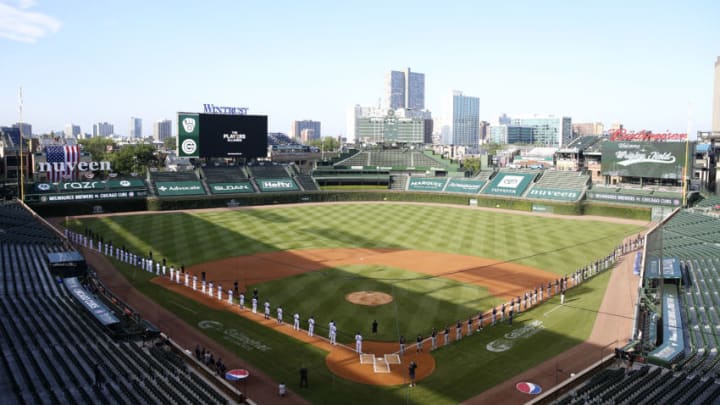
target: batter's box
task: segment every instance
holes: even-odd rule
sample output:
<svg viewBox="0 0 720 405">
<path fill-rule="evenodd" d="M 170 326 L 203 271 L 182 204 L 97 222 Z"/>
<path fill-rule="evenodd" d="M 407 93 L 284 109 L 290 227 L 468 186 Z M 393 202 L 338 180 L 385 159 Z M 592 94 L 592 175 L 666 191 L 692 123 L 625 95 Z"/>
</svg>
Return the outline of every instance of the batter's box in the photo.
<svg viewBox="0 0 720 405">
<path fill-rule="evenodd" d="M 384 358 L 377 358 L 373 357 L 375 361 L 373 363 L 373 368 L 375 373 L 389 373 L 391 372 L 389 364 L 386 362 Z"/>
<path fill-rule="evenodd" d="M 401 364 L 401 360 L 399 355 L 397 354 L 385 354 L 384 357 L 386 363 L 391 364 Z"/>
<path fill-rule="evenodd" d="M 373 364 L 374 362 L 374 358 L 375 358 L 374 354 L 360 354 L 360 363 L 363 364 Z"/>
</svg>

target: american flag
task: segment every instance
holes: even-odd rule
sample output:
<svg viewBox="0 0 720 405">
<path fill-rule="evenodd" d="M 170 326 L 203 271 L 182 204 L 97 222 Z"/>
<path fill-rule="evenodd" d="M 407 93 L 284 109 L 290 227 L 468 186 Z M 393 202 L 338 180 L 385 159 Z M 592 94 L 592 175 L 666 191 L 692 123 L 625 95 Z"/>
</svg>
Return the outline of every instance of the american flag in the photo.
<svg viewBox="0 0 720 405">
<path fill-rule="evenodd" d="M 73 176 L 73 169 L 78 164 L 80 155 L 78 145 L 71 146 L 65 145 L 63 146 L 46 146 L 46 161 L 50 164 L 51 168 L 49 175 L 49 180 L 55 182 L 63 180 L 71 180 Z M 54 163 L 64 163 L 63 167 L 58 170 L 54 167 Z"/>
</svg>

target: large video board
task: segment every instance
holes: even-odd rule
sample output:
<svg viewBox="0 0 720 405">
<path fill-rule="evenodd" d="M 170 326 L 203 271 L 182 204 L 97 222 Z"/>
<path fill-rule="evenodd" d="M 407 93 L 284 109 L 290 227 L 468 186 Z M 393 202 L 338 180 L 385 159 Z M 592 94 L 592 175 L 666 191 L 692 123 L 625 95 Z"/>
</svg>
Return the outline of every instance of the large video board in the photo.
<svg viewBox="0 0 720 405">
<path fill-rule="evenodd" d="M 687 160 L 685 142 L 613 142 L 609 141 L 602 144 L 602 164 L 601 169 L 603 175 L 665 179 L 681 179 L 684 167 Z M 695 146 L 693 142 L 686 146 L 689 153 L 694 151 Z"/>
<path fill-rule="evenodd" d="M 267 153 L 267 116 L 251 115 L 207 114 L 199 113 L 178 113 L 178 157 L 232 157 L 251 158 L 264 157 Z"/>
</svg>

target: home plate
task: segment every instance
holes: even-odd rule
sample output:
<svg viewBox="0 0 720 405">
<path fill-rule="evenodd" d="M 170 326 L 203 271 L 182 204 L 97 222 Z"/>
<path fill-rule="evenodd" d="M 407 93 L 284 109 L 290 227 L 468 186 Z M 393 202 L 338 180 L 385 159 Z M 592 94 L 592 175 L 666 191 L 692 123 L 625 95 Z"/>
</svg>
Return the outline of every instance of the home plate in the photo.
<svg viewBox="0 0 720 405">
<path fill-rule="evenodd" d="M 373 367 L 375 373 L 390 373 L 390 367 L 388 363 L 386 362 L 384 358 L 380 358 L 372 357 L 374 358 Z"/>
<path fill-rule="evenodd" d="M 384 360 L 389 364 L 401 364 L 401 360 L 399 355 L 397 354 L 385 354 L 384 356 Z"/>
</svg>

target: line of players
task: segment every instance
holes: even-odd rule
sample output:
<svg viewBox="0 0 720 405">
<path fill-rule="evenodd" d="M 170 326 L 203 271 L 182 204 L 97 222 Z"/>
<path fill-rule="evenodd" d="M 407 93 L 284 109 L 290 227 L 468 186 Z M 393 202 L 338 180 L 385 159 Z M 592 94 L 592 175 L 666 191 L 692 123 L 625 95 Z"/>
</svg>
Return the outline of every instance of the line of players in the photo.
<svg viewBox="0 0 720 405">
<path fill-rule="evenodd" d="M 479 312 L 477 317 L 469 316 L 466 324 L 466 336 L 482 331 L 485 325 L 495 326 L 499 322 L 507 321 L 512 326 L 513 317 L 525 310 L 560 293 L 561 306 L 565 301 L 565 291 L 600 272 L 613 266 L 617 259 L 622 255 L 643 247 L 644 238 L 639 236 L 634 239 L 617 246 L 612 253 L 585 266 L 546 285 L 541 285 L 523 294 L 485 313 Z M 207 281 L 203 271 L 200 278 L 185 272 L 184 265 L 176 270 L 174 266 L 167 266 L 166 259 L 154 262 L 152 250 L 146 258 L 130 252 L 123 247 L 115 248 L 111 242 L 105 243 L 103 239 L 86 228 L 84 235 L 65 229 L 65 236 L 73 242 L 149 272 L 164 276 L 168 275 L 171 281 L 190 287 L 195 291 L 199 290 L 203 294 L 223 300 L 223 287 Z M 431 341 L 431 350 L 437 349 L 439 333 L 434 327 L 428 339 L 418 335 L 416 339 L 416 351 L 421 352 L 423 348 L 423 342 L 427 340 Z M 227 302 L 232 305 L 236 296 L 241 309 L 245 309 L 245 294 L 238 291 L 238 283 L 234 282 L 234 288 L 227 290 Z M 331 344 L 337 345 L 337 325 L 332 319 L 328 324 L 328 338 Z M 252 313 L 258 313 L 259 297 L 255 288 L 250 304 Z M 461 340 L 463 336 L 463 322 L 458 320 L 455 326 L 455 340 Z M 312 315 L 308 319 L 307 331 L 309 336 L 314 336 L 316 321 Z M 362 353 L 362 334 L 358 331 L 355 336 L 356 352 Z M 448 324 L 442 331 L 444 346 L 450 343 L 450 328 Z M 263 314 L 265 319 L 270 319 L 271 308 L 269 301 L 263 303 Z M 296 311 L 293 315 L 293 330 L 300 330 L 300 315 Z M 278 324 L 283 324 L 283 309 L 279 305 L 276 310 Z M 406 340 L 402 335 L 399 340 L 401 356 L 406 352 Z M 377 332 L 377 322 L 373 321 L 373 332 Z"/>
</svg>

